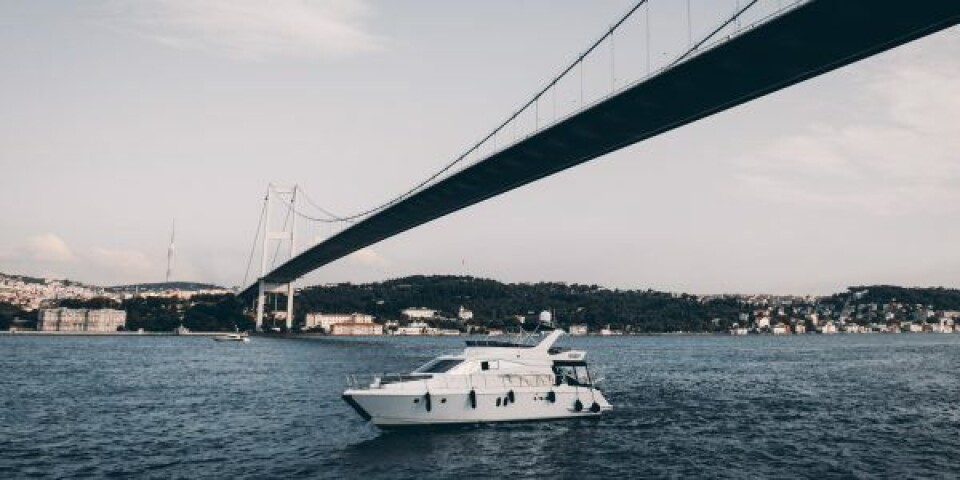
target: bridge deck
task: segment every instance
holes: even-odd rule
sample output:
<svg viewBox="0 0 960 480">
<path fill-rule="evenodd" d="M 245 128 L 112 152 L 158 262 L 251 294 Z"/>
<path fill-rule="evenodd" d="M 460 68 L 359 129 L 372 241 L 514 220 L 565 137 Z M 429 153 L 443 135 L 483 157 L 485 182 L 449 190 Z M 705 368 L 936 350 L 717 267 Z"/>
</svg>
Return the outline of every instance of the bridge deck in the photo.
<svg viewBox="0 0 960 480">
<path fill-rule="evenodd" d="M 954 25 L 960 21 L 960 0 L 815 0 L 702 53 L 642 83 L 638 84 L 530 137 L 358 223 L 284 263 L 263 278 L 270 283 L 286 283 L 364 247 L 502 193 L 640 141 Z M 244 295 L 256 293 L 255 284 L 244 291 Z"/>
</svg>

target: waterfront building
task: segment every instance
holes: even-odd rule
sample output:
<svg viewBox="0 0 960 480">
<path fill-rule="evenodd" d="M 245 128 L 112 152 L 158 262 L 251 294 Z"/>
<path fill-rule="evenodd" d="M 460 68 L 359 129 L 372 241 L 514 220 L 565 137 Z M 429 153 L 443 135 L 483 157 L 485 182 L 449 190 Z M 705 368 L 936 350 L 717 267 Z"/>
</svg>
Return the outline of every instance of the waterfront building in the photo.
<svg viewBox="0 0 960 480">
<path fill-rule="evenodd" d="M 395 334 L 398 335 L 414 336 L 425 335 L 428 328 L 430 328 L 426 323 L 420 322 L 413 322 L 408 325 L 397 328 Z"/>
<path fill-rule="evenodd" d="M 321 328 L 324 332 L 331 333 L 331 327 L 336 324 L 372 324 L 374 319 L 372 315 L 357 313 L 344 314 L 334 313 L 333 314 L 327 313 L 313 312 L 315 313 L 308 313 L 305 317 L 304 329 L 308 330 L 317 328 Z"/>
<path fill-rule="evenodd" d="M 845 327 L 844 331 L 847 333 L 865 333 L 865 328 L 857 324 L 846 324 Z"/>
<path fill-rule="evenodd" d="M 828 321 L 821 326 L 819 330 L 821 334 L 833 334 L 837 333 L 837 327 L 832 321 Z"/>
<path fill-rule="evenodd" d="M 588 326 L 580 324 L 578 325 L 570 325 L 569 330 L 569 334 L 572 336 L 582 336 L 588 334 Z"/>
<path fill-rule="evenodd" d="M 788 326 L 782 323 L 779 323 L 772 328 L 772 333 L 775 335 L 785 335 L 790 334 L 790 330 Z"/>
<path fill-rule="evenodd" d="M 336 323 L 331 326 L 329 333 L 335 336 L 354 336 L 377 335 L 383 335 L 383 326 L 375 323 Z"/>
<path fill-rule="evenodd" d="M 125 326 L 126 312 L 121 310 L 109 309 L 85 309 L 54 308 L 40 310 L 38 316 L 37 331 L 85 332 L 114 332 Z"/>
<path fill-rule="evenodd" d="M 423 319 L 431 319 L 435 318 L 437 311 L 433 309 L 429 309 L 424 307 L 412 307 L 406 309 L 401 312 L 406 318 L 410 320 Z"/>
</svg>

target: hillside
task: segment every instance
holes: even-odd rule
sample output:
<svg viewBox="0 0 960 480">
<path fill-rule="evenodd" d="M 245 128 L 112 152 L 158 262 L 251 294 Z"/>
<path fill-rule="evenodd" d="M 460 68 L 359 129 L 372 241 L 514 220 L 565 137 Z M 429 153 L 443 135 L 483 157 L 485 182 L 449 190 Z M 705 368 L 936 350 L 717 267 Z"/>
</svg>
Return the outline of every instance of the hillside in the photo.
<svg viewBox="0 0 960 480">
<path fill-rule="evenodd" d="M 105 291 L 109 292 L 120 293 L 132 292 L 137 291 L 144 292 L 165 291 L 169 290 L 190 291 L 219 290 L 227 290 L 225 287 L 209 284 L 194 282 L 177 281 L 171 282 L 145 283 L 105 287 Z"/>
<path fill-rule="evenodd" d="M 454 276 L 416 276 L 368 284 L 345 284 L 303 288 L 296 303 L 298 312 L 320 311 L 333 312 L 366 312 L 385 319 L 399 319 L 404 308 L 421 306 L 439 310 L 447 317 L 455 317 L 461 305 L 473 311 L 475 321 L 493 326 L 512 323 L 514 316 L 521 315 L 534 320 L 541 310 L 552 310 L 559 325 L 584 324 L 597 328 L 608 325 L 640 332 L 690 331 L 710 331 L 726 329 L 738 316 L 738 300 L 728 297 L 703 301 L 697 296 L 653 291 L 612 290 L 593 285 L 566 284 L 562 283 L 506 284 L 492 280 Z M 718 324 L 712 321 L 720 317 Z"/>
</svg>

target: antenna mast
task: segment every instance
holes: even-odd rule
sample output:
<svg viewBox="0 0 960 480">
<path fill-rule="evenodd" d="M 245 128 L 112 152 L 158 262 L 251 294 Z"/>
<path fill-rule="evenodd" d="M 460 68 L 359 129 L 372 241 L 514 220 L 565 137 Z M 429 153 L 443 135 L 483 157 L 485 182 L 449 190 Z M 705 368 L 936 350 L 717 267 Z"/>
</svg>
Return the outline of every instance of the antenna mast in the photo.
<svg viewBox="0 0 960 480">
<path fill-rule="evenodd" d="M 167 264 L 166 277 L 165 281 L 169 283 L 171 279 L 174 265 L 175 263 L 175 218 L 173 224 L 170 243 L 168 249 Z"/>
</svg>

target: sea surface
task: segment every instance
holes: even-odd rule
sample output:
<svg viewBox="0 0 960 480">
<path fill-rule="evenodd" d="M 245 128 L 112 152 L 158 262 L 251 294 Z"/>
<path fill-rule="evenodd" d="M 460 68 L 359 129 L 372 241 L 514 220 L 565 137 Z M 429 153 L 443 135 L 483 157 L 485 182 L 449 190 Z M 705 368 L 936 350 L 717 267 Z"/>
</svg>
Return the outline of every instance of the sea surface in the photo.
<svg viewBox="0 0 960 480">
<path fill-rule="evenodd" d="M 0 336 L 0 478 L 134 477 L 139 478 L 597 478 L 677 477 L 750 478 L 955 478 L 960 476 L 960 334 L 903 334 L 770 337 L 677 336 L 564 338 L 561 345 L 588 349 L 591 362 L 602 367 L 603 387 L 616 410 L 600 419 L 478 426 L 427 432 L 382 432 L 367 424 L 340 399 L 347 373 L 409 370 L 440 353 L 460 350 L 463 338 L 255 338 L 248 344 L 219 343 L 203 337 L 56 337 Z"/>
</svg>

